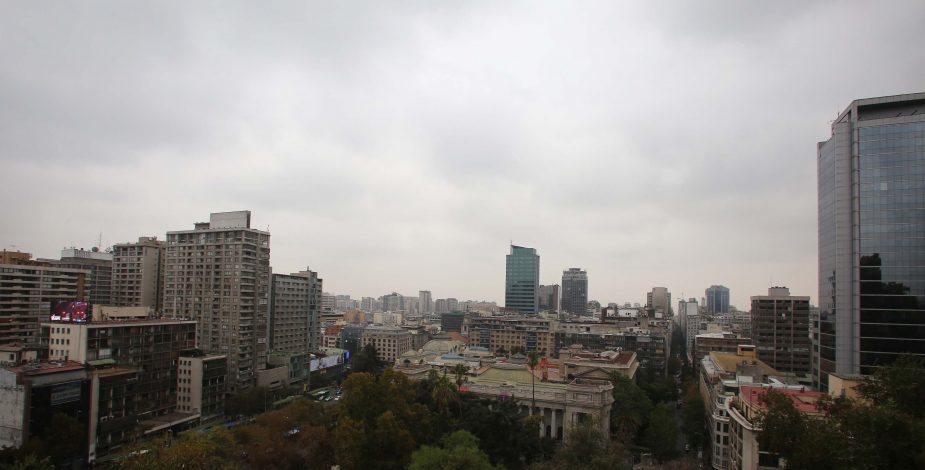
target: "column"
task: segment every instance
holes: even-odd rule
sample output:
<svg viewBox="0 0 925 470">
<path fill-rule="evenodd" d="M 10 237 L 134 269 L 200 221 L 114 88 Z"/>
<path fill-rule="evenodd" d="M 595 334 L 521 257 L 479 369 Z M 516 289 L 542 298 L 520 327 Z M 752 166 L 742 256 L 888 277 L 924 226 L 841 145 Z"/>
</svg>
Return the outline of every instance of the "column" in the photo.
<svg viewBox="0 0 925 470">
<path fill-rule="evenodd" d="M 554 408 L 550 410 L 552 411 L 551 415 L 551 438 L 555 440 L 558 436 L 557 435 L 557 419 L 556 421 L 557 410 Z"/>
<path fill-rule="evenodd" d="M 545 423 L 546 419 L 545 414 L 545 408 L 539 408 L 539 416 L 542 418 L 539 423 L 539 434 L 541 438 L 545 436 Z"/>
</svg>

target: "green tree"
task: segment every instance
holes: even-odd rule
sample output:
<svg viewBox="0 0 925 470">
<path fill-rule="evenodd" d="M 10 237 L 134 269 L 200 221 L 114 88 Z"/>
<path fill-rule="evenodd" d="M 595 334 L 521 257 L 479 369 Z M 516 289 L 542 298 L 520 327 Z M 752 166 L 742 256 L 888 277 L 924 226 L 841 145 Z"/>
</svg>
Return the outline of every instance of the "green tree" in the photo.
<svg viewBox="0 0 925 470">
<path fill-rule="evenodd" d="M 673 356 L 667 360 L 667 364 L 668 374 L 672 376 L 676 374 L 681 371 L 682 366 L 682 362 L 677 356 Z"/>
<path fill-rule="evenodd" d="M 537 470 L 615 470 L 632 468 L 632 456 L 619 441 L 611 441 L 608 435 L 600 430 L 599 424 L 592 420 L 587 420 L 574 426 L 569 431 L 569 439 L 557 449 L 551 460 L 537 466 Z"/>
<path fill-rule="evenodd" d="M 448 412 L 449 405 L 456 400 L 457 391 L 453 387 L 447 376 L 445 370 L 443 375 L 438 377 L 433 385 L 432 392 L 433 403 L 435 404 L 436 409 L 439 413 L 444 414 Z"/>
<path fill-rule="evenodd" d="M 462 410 L 459 426 L 477 437 L 483 450 L 494 464 L 500 464 L 509 469 L 518 469 L 526 467 L 533 462 L 541 460 L 552 453 L 552 442 L 539 437 L 539 416 L 523 416 L 517 403 L 510 401 L 493 402 L 469 396 L 461 402 Z"/>
<path fill-rule="evenodd" d="M 465 431 L 457 431 L 442 438 L 440 447 L 423 446 L 412 454 L 409 470 L 491 470 L 496 468 L 491 464 L 487 455 L 478 448 L 478 439 L 470 433 Z"/>
<path fill-rule="evenodd" d="M 858 388 L 862 400 L 824 398 L 818 402 L 818 413 L 807 414 L 797 411 L 789 397 L 771 389 L 760 397 L 764 408 L 756 423 L 761 429 L 759 442 L 762 447 L 785 458 L 788 469 L 837 468 L 882 469 L 925 468 L 925 421 L 922 416 L 921 392 L 925 386 L 925 361 L 904 356 L 894 364 L 882 367 L 870 378 Z"/>
<path fill-rule="evenodd" d="M 795 470 L 821 468 L 849 468 L 846 449 L 847 444 L 838 433 L 823 420 L 808 416 L 795 408 L 790 398 L 782 393 L 772 389 L 761 395 L 761 401 L 764 409 L 755 423 L 761 430 L 758 441 L 761 449 L 776 453 L 785 458 L 787 462 L 787 468 Z"/>
<path fill-rule="evenodd" d="M 693 448 L 701 448 L 705 435 L 705 424 L 707 419 L 704 402 L 699 394 L 694 387 L 685 396 L 682 411 L 682 430 L 685 434 L 688 442 Z"/>
<path fill-rule="evenodd" d="M 432 418 L 427 406 L 416 402 L 417 390 L 402 373 L 387 370 L 377 377 L 363 372 L 351 374 L 343 384 L 344 395 L 340 402 L 341 417 L 335 430 L 337 463 L 346 469 L 375 468 L 403 468 L 410 460 L 410 455 L 419 445 L 427 443 L 431 436 Z M 343 443 L 345 439 L 353 442 Z"/>
<path fill-rule="evenodd" d="M 653 406 L 646 393 L 630 379 L 618 373 L 611 373 L 610 380 L 613 385 L 613 392 L 614 402 L 611 409 L 611 426 L 620 441 L 627 445 L 637 441 L 641 430 L 647 425 L 649 415 Z"/>
<path fill-rule="evenodd" d="M 34 453 L 30 453 L 21 456 L 13 462 L 0 466 L 5 470 L 54 470 L 55 466 L 51 462 L 50 457 L 39 457 Z"/>
<path fill-rule="evenodd" d="M 645 432 L 644 443 L 651 450 L 653 457 L 659 461 L 663 462 L 673 459 L 677 454 L 677 424 L 671 407 L 666 403 L 660 403 L 653 410 L 649 417 L 649 423 Z"/>
<path fill-rule="evenodd" d="M 868 400 L 881 406 L 891 407 L 899 410 L 916 418 L 925 418 L 925 374 L 925 357 L 905 355 L 889 366 L 880 368 L 874 375 L 866 380 L 858 387 L 858 391 Z"/>
<path fill-rule="evenodd" d="M 378 353 L 375 347 L 371 344 L 367 344 L 351 358 L 351 372 L 363 372 L 378 375 L 383 369 L 384 365 L 378 356 Z"/>
<path fill-rule="evenodd" d="M 269 390 L 264 387 L 254 387 L 237 393 L 226 401 L 225 411 L 226 415 L 233 416 L 241 415 L 246 416 L 252 416 L 266 411 L 272 402 L 272 398 Z"/>
<path fill-rule="evenodd" d="M 453 370 L 456 380 L 457 389 L 461 388 L 465 378 L 468 372 L 468 368 L 465 364 L 459 363 L 454 366 Z"/>
<path fill-rule="evenodd" d="M 220 470 L 241 468 L 240 459 L 243 451 L 230 432 L 222 427 L 206 433 L 192 432 L 182 434 L 178 439 L 168 435 L 147 441 L 138 443 L 128 448 L 116 459 L 119 468 L 124 470 L 147 469 L 162 470 L 181 468 L 196 470 Z"/>
</svg>

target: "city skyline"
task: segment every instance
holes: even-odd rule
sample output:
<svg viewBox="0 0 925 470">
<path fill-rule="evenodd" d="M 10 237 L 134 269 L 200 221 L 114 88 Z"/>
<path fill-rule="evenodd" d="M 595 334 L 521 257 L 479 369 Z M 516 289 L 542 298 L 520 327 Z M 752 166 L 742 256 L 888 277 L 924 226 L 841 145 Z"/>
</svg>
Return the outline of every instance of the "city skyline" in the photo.
<svg viewBox="0 0 925 470">
<path fill-rule="evenodd" d="M 562 269 L 579 265 L 593 276 L 589 300 L 643 303 L 651 285 L 666 286 L 676 298 L 697 298 L 712 283 L 728 286 L 738 309 L 772 285 L 783 285 L 817 303 L 816 143 L 829 133 L 828 123 L 854 99 L 920 91 L 925 61 L 915 48 L 925 13 L 915 2 L 896 2 L 891 8 L 858 2 L 831 7 L 823 2 L 804 6 L 732 4 L 713 9 L 695 5 L 605 5 L 584 9 L 568 5 L 473 4 L 389 6 L 370 4 L 359 18 L 348 5 L 308 6 L 297 12 L 239 5 L 217 15 L 207 6 L 114 5 L 91 14 L 79 5 L 62 4 L 50 12 L 34 4 L 11 4 L 0 22 L 0 53 L 11 65 L 0 72 L 0 161 L 9 177 L 0 188 L 4 224 L 0 246 L 55 259 L 63 246 L 91 248 L 102 234 L 104 246 L 165 234 L 213 212 L 251 210 L 256 227 L 273 233 L 273 272 L 290 273 L 309 265 L 325 279 L 327 290 L 356 296 L 431 290 L 436 298 L 485 299 L 504 304 L 504 256 L 508 241 L 537 248 L 543 257 L 540 284 L 555 284 Z M 845 23 L 869 25 L 858 48 L 837 43 Z"/>
</svg>

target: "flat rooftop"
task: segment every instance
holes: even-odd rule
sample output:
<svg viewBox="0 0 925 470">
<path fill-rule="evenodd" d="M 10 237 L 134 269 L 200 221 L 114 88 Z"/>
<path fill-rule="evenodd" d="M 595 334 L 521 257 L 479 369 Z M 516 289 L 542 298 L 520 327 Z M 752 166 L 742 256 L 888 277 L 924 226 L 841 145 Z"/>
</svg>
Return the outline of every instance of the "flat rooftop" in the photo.
<svg viewBox="0 0 925 470">
<path fill-rule="evenodd" d="M 798 411 L 805 413 L 818 413 L 817 402 L 823 397 L 828 396 L 825 392 L 811 391 L 807 391 L 803 389 L 776 388 L 753 386 L 742 386 L 740 389 L 740 395 L 742 399 L 757 407 L 763 408 L 760 398 L 771 389 L 788 397 Z"/>
<path fill-rule="evenodd" d="M 709 356 L 713 359 L 714 362 L 727 372 L 735 372 L 738 365 L 744 361 L 751 365 L 754 362 L 761 367 L 763 374 L 767 376 L 777 376 L 782 374 L 780 372 L 755 357 L 739 355 L 735 353 L 714 352 L 710 352 Z"/>
<path fill-rule="evenodd" d="M 72 361 L 56 361 L 52 362 L 34 362 L 26 363 L 22 365 L 13 367 L 6 368 L 12 372 L 21 373 L 28 376 L 33 376 L 51 374 L 83 370 L 85 369 L 84 365 L 78 362 Z"/>
<path fill-rule="evenodd" d="M 82 323 L 64 322 L 44 322 L 40 325 L 49 327 L 56 326 L 68 325 L 75 326 L 100 327 L 127 326 L 165 325 L 176 324 L 196 324 L 196 320 L 162 318 L 164 319 L 134 319 L 98 321 Z"/>
</svg>

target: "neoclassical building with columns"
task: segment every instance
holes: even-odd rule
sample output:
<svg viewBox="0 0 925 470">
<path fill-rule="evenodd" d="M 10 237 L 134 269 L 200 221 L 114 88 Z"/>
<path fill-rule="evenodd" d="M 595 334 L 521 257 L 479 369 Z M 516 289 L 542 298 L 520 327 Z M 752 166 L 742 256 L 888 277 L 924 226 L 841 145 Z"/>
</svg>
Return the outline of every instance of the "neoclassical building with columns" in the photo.
<svg viewBox="0 0 925 470">
<path fill-rule="evenodd" d="M 575 425 L 589 419 L 598 425 L 603 433 L 609 435 L 610 416 L 613 399 L 612 391 L 613 387 L 609 381 L 600 379 L 601 374 L 594 370 L 589 370 L 563 382 L 554 382 L 543 379 L 538 368 L 535 376 L 525 364 L 494 363 L 480 369 L 475 377 L 471 376 L 461 389 L 462 393 L 470 393 L 480 397 L 495 400 L 515 400 L 523 409 L 524 414 L 528 414 L 535 384 L 535 398 L 536 408 L 533 414 L 540 414 L 544 418 L 539 430 L 541 436 L 563 440 L 567 439 L 569 430 Z"/>
</svg>

